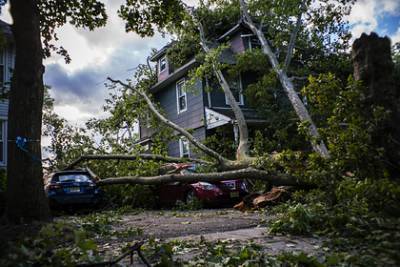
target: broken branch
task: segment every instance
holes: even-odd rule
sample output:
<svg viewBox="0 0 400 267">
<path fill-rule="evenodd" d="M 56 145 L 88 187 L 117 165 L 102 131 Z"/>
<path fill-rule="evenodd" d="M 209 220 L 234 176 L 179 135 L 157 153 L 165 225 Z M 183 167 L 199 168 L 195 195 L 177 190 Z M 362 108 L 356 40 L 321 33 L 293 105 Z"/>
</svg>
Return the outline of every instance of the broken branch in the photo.
<svg viewBox="0 0 400 267">
<path fill-rule="evenodd" d="M 90 160 L 136 160 L 140 159 L 145 160 L 150 160 L 166 162 L 173 163 L 185 163 L 190 162 L 204 164 L 212 164 L 212 163 L 201 159 L 183 158 L 165 156 L 154 154 L 140 154 L 134 155 L 114 154 L 107 155 L 84 155 L 80 157 L 68 165 L 64 170 L 71 169 L 83 161 Z"/>
<path fill-rule="evenodd" d="M 249 161 L 249 137 L 247 124 L 244 115 L 235 98 L 231 90 L 229 85 L 224 76 L 221 70 L 213 63 L 212 65 L 214 73 L 221 87 L 227 98 L 236 119 L 239 131 L 239 144 L 237 149 L 236 158 L 238 160 L 245 160 Z M 206 40 L 203 27 L 200 21 L 196 17 L 192 8 L 187 8 L 188 13 L 189 13 L 195 22 L 197 24 L 200 36 L 200 43 L 203 49 L 206 53 L 210 53 L 210 49 L 207 44 L 207 40 Z"/>
<path fill-rule="evenodd" d="M 159 112 L 155 106 L 152 101 L 146 93 L 134 87 L 119 80 L 115 80 L 109 77 L 107 79 L 114 83 L 120 84 L 121 85 L 134 91 L 144 98 L 149 108 L 163 124 L 175 130 L 187 138 L 190 143 L 191 143 L 202 151 L 207 155 L 215 159 L 220 163 L 229 162 L 229 160 L 225 158 L 218 153 L 211 149 L 206 146 L 193 137 L 188 131 L 171 121 L 166 118 Z"/>
<path fill-rule="evenodd" d="M 271 48 L 263 32 L 256 27 L 249 14 L 248 10 L 247 5 L 244 0 L 239 0 L 244 22 L 259 39 L 261 44 L 263 53 L 268 57 L 269 61 L 279 80 L 295 111 L 301 122 L 307 122 L 309 125 L 308 129 L 308 133 L 311 137 L 311 144 L 314 151 L 324 158 L 329 158 L 330 156 L 329 152 L 325 144 L 321 139 L 318 131 L 316 126 L 311 117 L 300 98 L 295 90 L 292 81 L 288 77 L 286 71 L 282 69 L 275 54 L 273 53 Z M 294 40 L 293 45 L 294 47 Z"/>
<path fill-rule="evenodd" d="M 201 181 L 208 182 L 216 182 L 233 179 L 256 179 L 266 181 L 274 185 L 290 185 L 295 186 L 301 184 L 295 179 L 285 174 L 273 175 L 265 171 L 255 169 L 252 167 L 238 170 L 221 172 L 187 174 L 170 174 L 148 177 L 137 177 L 133 176 L 109 178 L 104 179 L 97 182 L 98 185 L 103 186 L 107 185 L 126 184 L 158 185 L 172 183 L 172 182 L 193 183 Z"/>
<path fill-rule="evenodd" d="M 303 1 L 301 2 L 300 11 L 297 18 L 296 25 L 294 29 L 291 34 L 289 43 L 285 60 L 284 66 L 283 70 L 284 69 L 286 72 L 289 66 L 293 55 L 293 51 L 295 46 L 296 38 L 301 26 L 301 19 L 303 12 L 303 11 L 305 8 L 305 1 Z"/>
</svg>

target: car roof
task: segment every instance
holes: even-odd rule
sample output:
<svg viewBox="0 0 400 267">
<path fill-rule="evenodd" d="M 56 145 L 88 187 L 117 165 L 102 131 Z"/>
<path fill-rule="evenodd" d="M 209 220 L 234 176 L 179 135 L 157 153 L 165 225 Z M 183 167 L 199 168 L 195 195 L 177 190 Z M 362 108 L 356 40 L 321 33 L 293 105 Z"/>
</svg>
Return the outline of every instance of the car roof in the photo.
<svg viewBox="0 0 400 267">
<path fill-rule="evenodd" d="M 82 169 L 77 169 L 73 170 L 69 170 L 57 171 L 53 173 L 53 176 L 65 174 L 87 174 L 91 177 L 90 172 L 86 171 L 88 170 Z"/>
</svg>

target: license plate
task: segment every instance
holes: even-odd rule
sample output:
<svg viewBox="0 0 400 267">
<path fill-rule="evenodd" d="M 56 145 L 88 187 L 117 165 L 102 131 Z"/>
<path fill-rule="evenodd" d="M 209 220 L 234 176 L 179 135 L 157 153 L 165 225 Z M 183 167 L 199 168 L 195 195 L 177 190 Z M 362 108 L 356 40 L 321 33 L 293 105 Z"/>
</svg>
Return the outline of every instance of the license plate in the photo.
<svg viewBox="0 0 400 267">
<path fill-rule="evenodd" d="M 231 198 L 235 198 L 239 197 L 239 192 L 230 192 L 230 196 Z"/>
<path fill-rule="evenodd" d="M 80 187 L 72 187 L 70 188 L 69 188 L 68 192 L 73 193 L 81 192 L 80 191 Z"/>
</svg>

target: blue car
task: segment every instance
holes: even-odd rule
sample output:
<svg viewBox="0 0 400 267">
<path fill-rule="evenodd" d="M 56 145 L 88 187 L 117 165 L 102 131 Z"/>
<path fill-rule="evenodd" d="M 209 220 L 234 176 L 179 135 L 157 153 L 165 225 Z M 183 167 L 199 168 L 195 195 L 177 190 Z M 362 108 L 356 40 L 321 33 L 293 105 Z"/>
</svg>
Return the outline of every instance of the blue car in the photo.
<svg viewBox="0 0 400 267">
<path fill-rule="evenodd" d="M 97 186 L 94 178 L 89 171 L 83 170 L 70 170 L 66 171 L 60 171 L 54 173 L 45 189 L 50 203 L 50 207 L 57 207 L 71 205 L 95 205 L 100 203 L 103 195 L 101 189 Z"/>
</svg>

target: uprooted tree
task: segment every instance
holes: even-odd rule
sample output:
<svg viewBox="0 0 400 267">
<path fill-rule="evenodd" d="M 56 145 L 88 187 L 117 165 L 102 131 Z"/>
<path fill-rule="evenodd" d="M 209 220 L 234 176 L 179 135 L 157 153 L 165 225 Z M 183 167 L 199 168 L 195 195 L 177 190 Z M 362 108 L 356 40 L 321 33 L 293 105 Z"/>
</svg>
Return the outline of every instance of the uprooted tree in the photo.
<svg viewBox="0 0 400 267">
<path fill-rule="evenodd" d="M 219 33 L 215 25 L 210 24 L 218 22 L 219 27 L 226 18 L 222 16 L 229 13 L 230 17 L 241 21 L 253 32 L 261 44 L 261 49 L 255 52 L 256 56 L 266 58 L 271 65 L 265 69 L 261 69 L 261 77 L 275 79 L 289 101 L 289 109 L 294 110 L 301 127 L 306 135 L 317 158 L 329 161 L 330 154 L 307 109 L 299 96 L 294 84 L 296 79 L 304 82 L 298 85 L 303 86 L 307 75 L 319 73 L 315 62 L 325 57 L 344 53 L 348 37 L 347 32 L 343 25 L 343 16 L 348 10 L 347 5 L 352 1 L 343 1 L 333 4 L 328 1 L 319 1 L 319 5 L 313 5 L 313 1 L 287 1 L 283 7 L 273 1 L 267 4 L 263 1 L 252 1 L 248 3 L 242 1 L 211 1 L 207 4 L 214 5 L 215 9 L 209 9 L 203 4 L 196 8 L 189 7 L 179 1 L 175 2 L 176 19 L 172 19 L 162 12 L 162 6 L 152 6 L 138 13 L 137 5 L 130 3 L 122 7 L 120 13 L 127 21 L 127 29 L 136 31 L 144 35 L 153 33 L 151 21 L 142 28 L 147 30 L 143 32 L 132 26 L 159 12 L 167 18 L 158 26 L 178 35 L 180 39 L 201 50 L 202 58 L 201 65 L 192 75 L 191 79 L 214 78 L 227 97 L 235 117 L 239 132 L 239 143 L 237 147 L 235 159 L 229 159 L 199 141 L 187 130 L 169 120 L 163 115 L 149 93 L 149 89 L 154 83 L 154 74 L 149 66 L 141 66 L 134 79 L 126 82 L 108 78 L 113 87 L 119 86 L 138 103 L 144 104 L 157 120 L 178 134 L 187 138 L 189 142 L 206 156 L 207 160 L 201 163 L 211 166 L 216 171 L 196 174 L 170 174 L 147 177 L 135 176 L 117 177 L 100 180 L 99 185 L 122 184 L 155 184 L 176 181 L 186 182 L 201 181 L 215 181 L 236 178 L 261 179 L 277 185 L 297 185 L 307 183 L 278 165 L 286 155 L 279 153 L 275 153 L 258 157 L 251 155 L 248 128 L 242 111 L 235 99 L 226 77 L 227 67 L 219 61 L 219 56 L 225 47 L 215 47 L 213 38 Z M 82 160 L 96 160 L 146 159 L 170 162 L 180 162 L 182 159 L 146 154 L 128 155 L 94 155 L 81 157 L 68 167 L 73 167 Z M 325 38 L 335 32 L 337 40 L 330 43 L 325 42 Z M 307 42 L 317 46 L 318 55 L 313 54 L 313 50 L 306 46 Z M 268 83 L 259 82 L 257 90 L 267 90 Z M 186 56 L 177 51 L 177 61 L 184 62 Z M 134 1 L 144 6 L 148 4 L 148 1 Z M 309 58 L 315 64 L 303 62 Z M 253 19 L 250 13 L 256 14 Z M 295 41 L 302 41 L 299 45 Z M 186 162 L 194 159 L 185 159 Z"/>
</svg>

